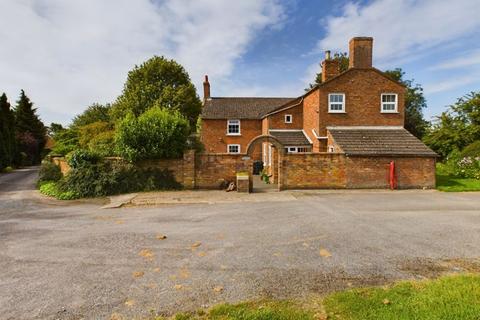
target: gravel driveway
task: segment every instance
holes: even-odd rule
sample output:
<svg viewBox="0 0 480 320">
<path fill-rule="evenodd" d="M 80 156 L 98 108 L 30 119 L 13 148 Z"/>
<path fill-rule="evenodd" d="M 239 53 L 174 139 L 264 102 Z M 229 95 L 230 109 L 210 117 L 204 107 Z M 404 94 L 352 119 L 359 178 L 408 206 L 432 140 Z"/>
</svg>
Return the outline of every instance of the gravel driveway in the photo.
<svg viewBox="0 0 480 320">
<path fill-rule="evenodd" d="M 0 175 L 0 319 L 109 319 L 113 315 L 148 317 L 151 313 L 166 314 L 181 310 L 190 310 L 225 301 L 231 302 L 262 297 L 284 298 L 288 297 L 299 298 L 354 286 L 380 284 L 398 279 L 428 276 L 444 271 L 460 271 L 478 267 L 480 252 L 480 193 L 442 193 L 434 191 L 364 192 L 289 192 L 292 201 L 239 202 L 235 203 L 175 205 L 159 207 L 138 207 L 102 210 L 99 203 L 69 203 L 43 200 L 31 190 L 36 172 L 34 168 L 27 173 L 13 173 L 8 179 Z"/>
</svg>

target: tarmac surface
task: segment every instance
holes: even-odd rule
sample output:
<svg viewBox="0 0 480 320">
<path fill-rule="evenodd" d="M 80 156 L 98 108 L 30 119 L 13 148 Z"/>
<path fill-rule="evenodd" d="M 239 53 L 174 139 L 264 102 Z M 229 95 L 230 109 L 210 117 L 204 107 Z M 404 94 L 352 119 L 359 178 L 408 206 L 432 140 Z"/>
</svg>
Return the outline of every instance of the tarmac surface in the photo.
<svg viewBox="0 0 480 320">
<path fill-rule="evenodd" d="M 89 201 L 58 201 L 47 199 L 33 190 L 38 168 L 31 168 L 0 176 L 0 319 L 74 319 L 147 318 L 154 314 L 163 315 L 205 307 L 219 303 L 264 298 L 303 298 L 352 287 L 383 284 L 400 279 L 431 277 L 447 272 L 478 271 L 480 264 L 480 193 L 443 193 L 435 191 L 295 191 L 245 195 L 192 191 L 139 194 L 137 205 L 110 209 L 100 209 L 107 201 L 100 199 Z"/>
</svg>

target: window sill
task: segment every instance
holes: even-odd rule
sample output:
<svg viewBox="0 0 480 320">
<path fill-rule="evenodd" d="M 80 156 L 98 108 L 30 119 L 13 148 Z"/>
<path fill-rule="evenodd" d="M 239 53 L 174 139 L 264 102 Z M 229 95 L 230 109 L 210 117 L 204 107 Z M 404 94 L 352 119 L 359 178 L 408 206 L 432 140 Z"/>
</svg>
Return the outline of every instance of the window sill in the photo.
<svg viewBox="0 0 480 320">
<path fill-rule="evenodd" d="M 346 114 L 346 112 L 344 111 L 328 111 L 328 113 L 337 114 Z"/>
<path fill-rule="evenodd" d="M 382 114 L 399 114 L 399 112 L 397 111 L 381 111 Z"/>
<path fill-rule="evenodd" d="M 229 133 L 225 134 L 228 136 L 241 136 L 241 134 Z"/>
</svg>

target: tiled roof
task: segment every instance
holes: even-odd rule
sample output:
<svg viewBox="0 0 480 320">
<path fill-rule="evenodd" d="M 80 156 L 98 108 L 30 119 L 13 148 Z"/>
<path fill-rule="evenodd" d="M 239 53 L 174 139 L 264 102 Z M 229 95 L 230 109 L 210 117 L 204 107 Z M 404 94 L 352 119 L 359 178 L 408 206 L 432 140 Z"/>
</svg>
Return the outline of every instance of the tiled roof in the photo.
<svg viewBox="0 0 480 320">
<path fill-rule="evenodd" d="M 201 119 L 261 119 L 262 116 L 274 110 L 290 101 L 296 98 L 266 98 L 232 97 L 213 97 L 206 101 L 203 107 L 201 115 Z"/>
<path fill-rule="evenodd" d="M 270 135 L 274 136 L 275 137 L 285 146 L 300 146 L 311 145 L 311 144 L 304 134 L 303 131 L 299 130 L 269 130 Z"/>
<path fill-rule="evenodd" d="M 342 128 L 329 127 L 328 129 L 334 140 L 342 149 L 348 155 L 396 155 L 429 156 L 433 157 L 438 155 L 404 128 L 359 128 L 353 127 L 349 128 L 341 127 Z"/>
</svg>

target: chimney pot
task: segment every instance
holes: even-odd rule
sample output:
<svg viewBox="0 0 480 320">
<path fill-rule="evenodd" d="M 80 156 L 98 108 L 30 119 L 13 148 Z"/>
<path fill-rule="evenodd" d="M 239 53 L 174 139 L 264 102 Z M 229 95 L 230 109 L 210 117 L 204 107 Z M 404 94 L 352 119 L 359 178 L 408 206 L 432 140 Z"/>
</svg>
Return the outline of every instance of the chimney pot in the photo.
<svg viewBox="0 0 480 320">
<path fill-rule="evenodd" d="M 332 51 L 328 50 L 326 51 L 325 52 L 325 60 L 330 60 L 331 58 L 331 52 Z"/>
</svg>

